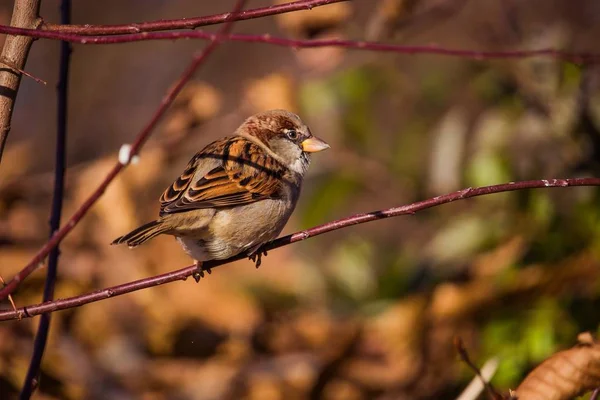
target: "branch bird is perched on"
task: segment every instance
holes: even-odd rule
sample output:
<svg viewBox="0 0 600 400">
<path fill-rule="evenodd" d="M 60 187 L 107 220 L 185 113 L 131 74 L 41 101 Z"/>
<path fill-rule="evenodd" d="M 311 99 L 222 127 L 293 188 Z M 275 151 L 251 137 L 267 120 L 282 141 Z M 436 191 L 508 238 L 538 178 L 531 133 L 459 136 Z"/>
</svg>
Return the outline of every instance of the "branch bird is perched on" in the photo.
<svg viewBox="0 0 600 400">
<path fill-rule="evenodd" d="M 250 117 L 238 128 L 233 136 L 224 138 L 211 143 L 193 157 L 182 174 L 161 196 L 159 218 L 137 228 L 129 233 L 114 240 L 112 244 L 127 244 L 131 249 L 160 234 L 174 235 L 187 253 L 196 260 L 198 271 L 197 280 L 202 274 L 202 261 L 226 259 L 244 252 L 260 266 L 260 246 L 277 237 L 287 222 L 297 203 L 304 175 L 309 167 L 311 153 L 329 149 L 328 144 L 312 135 L 308 127 L 293 113 L 283 110 L 270 110 Z"/>
</svg>

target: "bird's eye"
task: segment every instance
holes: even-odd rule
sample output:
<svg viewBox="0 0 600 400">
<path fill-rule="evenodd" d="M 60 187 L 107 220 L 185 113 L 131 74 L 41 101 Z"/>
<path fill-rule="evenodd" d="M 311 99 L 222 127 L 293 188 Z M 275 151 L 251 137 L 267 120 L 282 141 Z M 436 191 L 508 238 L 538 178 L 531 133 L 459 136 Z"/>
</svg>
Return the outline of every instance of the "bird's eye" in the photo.
<svg viewBox="0 0 600 400">
<path fill-rule="evenodd" d="M 292 129 L 288 130 L 286 132 L 287 137 L 291 140 L 294 140 L 298 138 L 298 132 L 296 130 Z"/>
</svg>

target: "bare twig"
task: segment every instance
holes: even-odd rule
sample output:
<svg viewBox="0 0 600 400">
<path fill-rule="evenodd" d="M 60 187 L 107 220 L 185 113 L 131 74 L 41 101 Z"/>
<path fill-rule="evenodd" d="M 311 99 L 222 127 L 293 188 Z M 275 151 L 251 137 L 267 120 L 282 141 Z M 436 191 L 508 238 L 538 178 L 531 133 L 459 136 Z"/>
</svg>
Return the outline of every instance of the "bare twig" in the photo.
<svg viewBox="0 0 600 400">
<path fill-rule="evenodd" d="M 486 383 L 490 381 L 496 372 L 498 368 L 499 362 L 498 358 L 494 357 L 486 361 L 481 368 L 480 372 L 482 377 L 476 375 L 455 400 L 475 400 L 480 398 L 480 394 L 486 389 Z"/>
<path fill-rule="evenodd" d="M 302 0 L 243 11 L 240 12 L 234 16 L 230 13 L 225 13 L 208 16 L 186 18 L 169 20 L 162 20 L 128 24 L 122 25 L 69 25 L 43 24 L 41 29 L 49 31 L 82 35 L 111 35 L 169 30 L 182 29 L 194 29 L 199 27 L 223 23 L 229 20 L 234 21 L 239 21 L 258 18 L 291 12 L 295 11 L 306 10 L 330 4 L 349 1 L 350 0 Z"/>
<path fill-rule="evenodd" d="M 17 311 L 15 303 L 11 295 L 10 296 L 9 294 L 8 299 L 11 305 L 13 310 L 16 312 Z M 4 280 L 0 274 L 0 284 L 2 284 L 4 286 L 6 284 Z"/>
<path fill-rule="evenodd" d="M 9 61 L 0 59 L 0 63 L 13 70 L 33 80 L 38 83 L 45 85 L 47 85 L 46 81 L 42 79 L 37 77 L 30 73 L 13 65 Z"/>
<path fill-rule="evenodd" d="M 59 229 L 64 196 L 64 185 L 66 162 L 68 83 L 71 49 L 71 45 L 67 42 L 61 42 L 60 51 L 59 77 L 57 88 L 57 119 L 55 175 L 51 214 L 50 219 L 50 237 Z M 39 381 L 40 368 L 48 337 L 51 319 L 51 314 L 46 314 L 41 316 L 37 332 L 34 341 L 33 351 L 29 366 L 20 395 L 20 400 L 25 400 L 30 398 L 35 388 L 35 382 Z M 43 302 L 53 300 L 57 274 L 59 251 L 59 247 L 57 246 L 50 251 L 43 296 Z M 61 23 L 69 24 L 71 20 L 71 0 L 62 0 L 60 7 Z"/>
<path fill-rule="evenodd" d="M 502 396 L 493 386 L 489 381 L 489 378 L 486 378 L 474 362 L 471 360 L 462 340 L 459 337 L 455 337 L 454 342 L 455 348 L 458 354 L 461 359 L 476 375 L 480 382 L 486 390 L 488 394 L 490 399 L 497 400 L 501 400 Z M 459 399 L 468 399 L 468 394 L 464 394 L 459 397 Z M 477 394 L 471 398 L 477 398 L 479 394 L 478 392 Z M 496 362 L 496 368 L 497 366 L 497 360 Z"/>
<path fill-rule="evenodd" d="M 9 35 L 6 39 L 4 46 L 0 55 L 0 60 L 9 68 L 0 68 L 0 164 L 3 152 L 10 130 L 13 109 L 20 83 L 21 73 L 25 64 L 34 37 L 18 36 Z M 37 28 L 41 21 L 39 15 L 40 0 L 15 0 L 10 26 L 26 28 Z"/>
<path fill-rule="evenodd" d="M 536 188 L 564 187 L 575 186 L 600 186 L 600 178 L 574 178 L 570 179 L 548 179 L 528 181 L 512 182 L 496 185 L 465 189 L 411 204 L 352 216 L 330 222 L 280 238 L 263 246 L 262 250 L 270 250 L 281 247 L 329 232 L 355 225 L 402 215 L 411 215 L 419 211 L 459 200 L 496 193 Z M 19 308 L 15 311 L 8 310 L 0 312 L 0 321 L 31 317 L 42 314 L 75 307 L 155 286 L 179 280 L 185 280 L 197 271 L 197 267 L 193 265 L 174 271 L 152 277 L 134 281 L 120 285 L 95 291 L 87 294 Z M 207 270 L 239 260 L 246 258 L 246 255 L 242 254 L 226 260 L 212 261 L 203 263 L 203 269 Z M 6 296 L 11 290 L 5 291 L 1 295 Z"/>
<path fill-rule="evenodd" d="M 200 52 L 194 56 L 191 62 L 178 79 L 163 98 L 158 108 L 131 145 L 129 153 L 129 160 L 125 163 L 117 162 L 97 188 L 70 218 L 64 226 L 54 233 L 48 242 L 44 245 L 27 265 L 0 290 L 0 301 L 15 290 L 23 280 L 38 268 L 40 264 L 54 247 L 56 247 L 77 224 L 101 196 L 110 184 L 129 162 L 140 150 L 177 95 L 198 69 L 221 42 L 221 38 L 229 33 L 234 21 L 230 19 L 220 30 L 218 35 Z M 245 0 L 238 0 L 235 11 L 230 14 L 234 16 L 243 4 Z"/>
<path fill-rule="evenodd" d="M 506 50 L 498 51 L 454 49 L 432 45 L 400 45 L 376 42 L 335 39 L 299 40 L 273 36 L 269 34 L 258 35 L 242 34 L 226 34 L 212 33 L 200 30 L 193 31 L 155 32 L 147 32 L 109 36 L 88 36 L 76 34 L 18 28 L 0 25 L 0 33 L 17 34 L 38 38 L 68 41 L 72 43 L 89 45 L 112 44 L 158 40 L 192 39 L 230 41 L 267 44 L 298 49 L 303 48 L 336 47 L 364 51 L 387 52 L 411 55 L 420 54 L 428 54 L 481 60 L 492 59 L 518 59 L 534 57 L 552 57 L 563 60 L 578 63 L 595 62 L 600 61 L 600 53 L 565 51 L 553 48 L 546 48 L 527 50 Z"/>
</svg>

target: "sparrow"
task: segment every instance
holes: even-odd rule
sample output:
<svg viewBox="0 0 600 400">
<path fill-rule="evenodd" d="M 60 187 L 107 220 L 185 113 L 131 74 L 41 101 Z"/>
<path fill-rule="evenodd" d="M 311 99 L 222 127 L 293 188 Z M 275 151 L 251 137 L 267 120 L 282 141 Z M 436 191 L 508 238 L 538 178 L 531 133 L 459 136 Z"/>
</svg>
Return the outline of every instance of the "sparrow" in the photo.
<svg viewBox="0 0 600 400">
<path fill-rule="evenodd" d="M 127 244 L 131 249 L 161 234 L 174 236 L 187 254 L 195 260 L 198 271 L 193 277 L 198 281 L 203 275 L 202 262 L 225 259 L 244 253 L 259 266 L 264 251 L 260 251 L 261 246 L 277 237 L 283 229 L 294 209 L 298 200 L 304 176 L 310 164 L 310 153 L 319 152 L 330 147 L 326 142 L 313 136 L 310 130 L 297 115 L 285 110 L 270 110 L 253 115 L 244 121 L 231 137 L 226 137 L 209 144 L 192 158 L 179 178 L 161 194 L 159 217 L 114 240 L 111 244 Z"/>
</svg>

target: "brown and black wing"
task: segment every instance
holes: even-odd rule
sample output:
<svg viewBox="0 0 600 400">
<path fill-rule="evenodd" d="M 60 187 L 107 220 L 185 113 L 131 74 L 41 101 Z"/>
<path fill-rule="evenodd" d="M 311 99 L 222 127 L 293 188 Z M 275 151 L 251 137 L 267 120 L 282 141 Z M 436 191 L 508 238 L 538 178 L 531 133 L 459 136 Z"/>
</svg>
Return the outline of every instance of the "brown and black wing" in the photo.
<svg viewBox="0 0 600 400">
<path fill-rule="evenodd" d="M 264 199 L 277 197 L 281 187 L 281 179 L 285 171 L 285 167 L 256 144 L 242 137 L 235 137 L 226 140 L 215 142 L 194 156 L 183 173 L 161 196 L 161 215 L 196 209 L 231 207 L 248 204 Z M 206 163 L 214 165 L 216 160 L 218 165 L 203 174 L 199 172 L 202 165 Z"/>
</svg>

